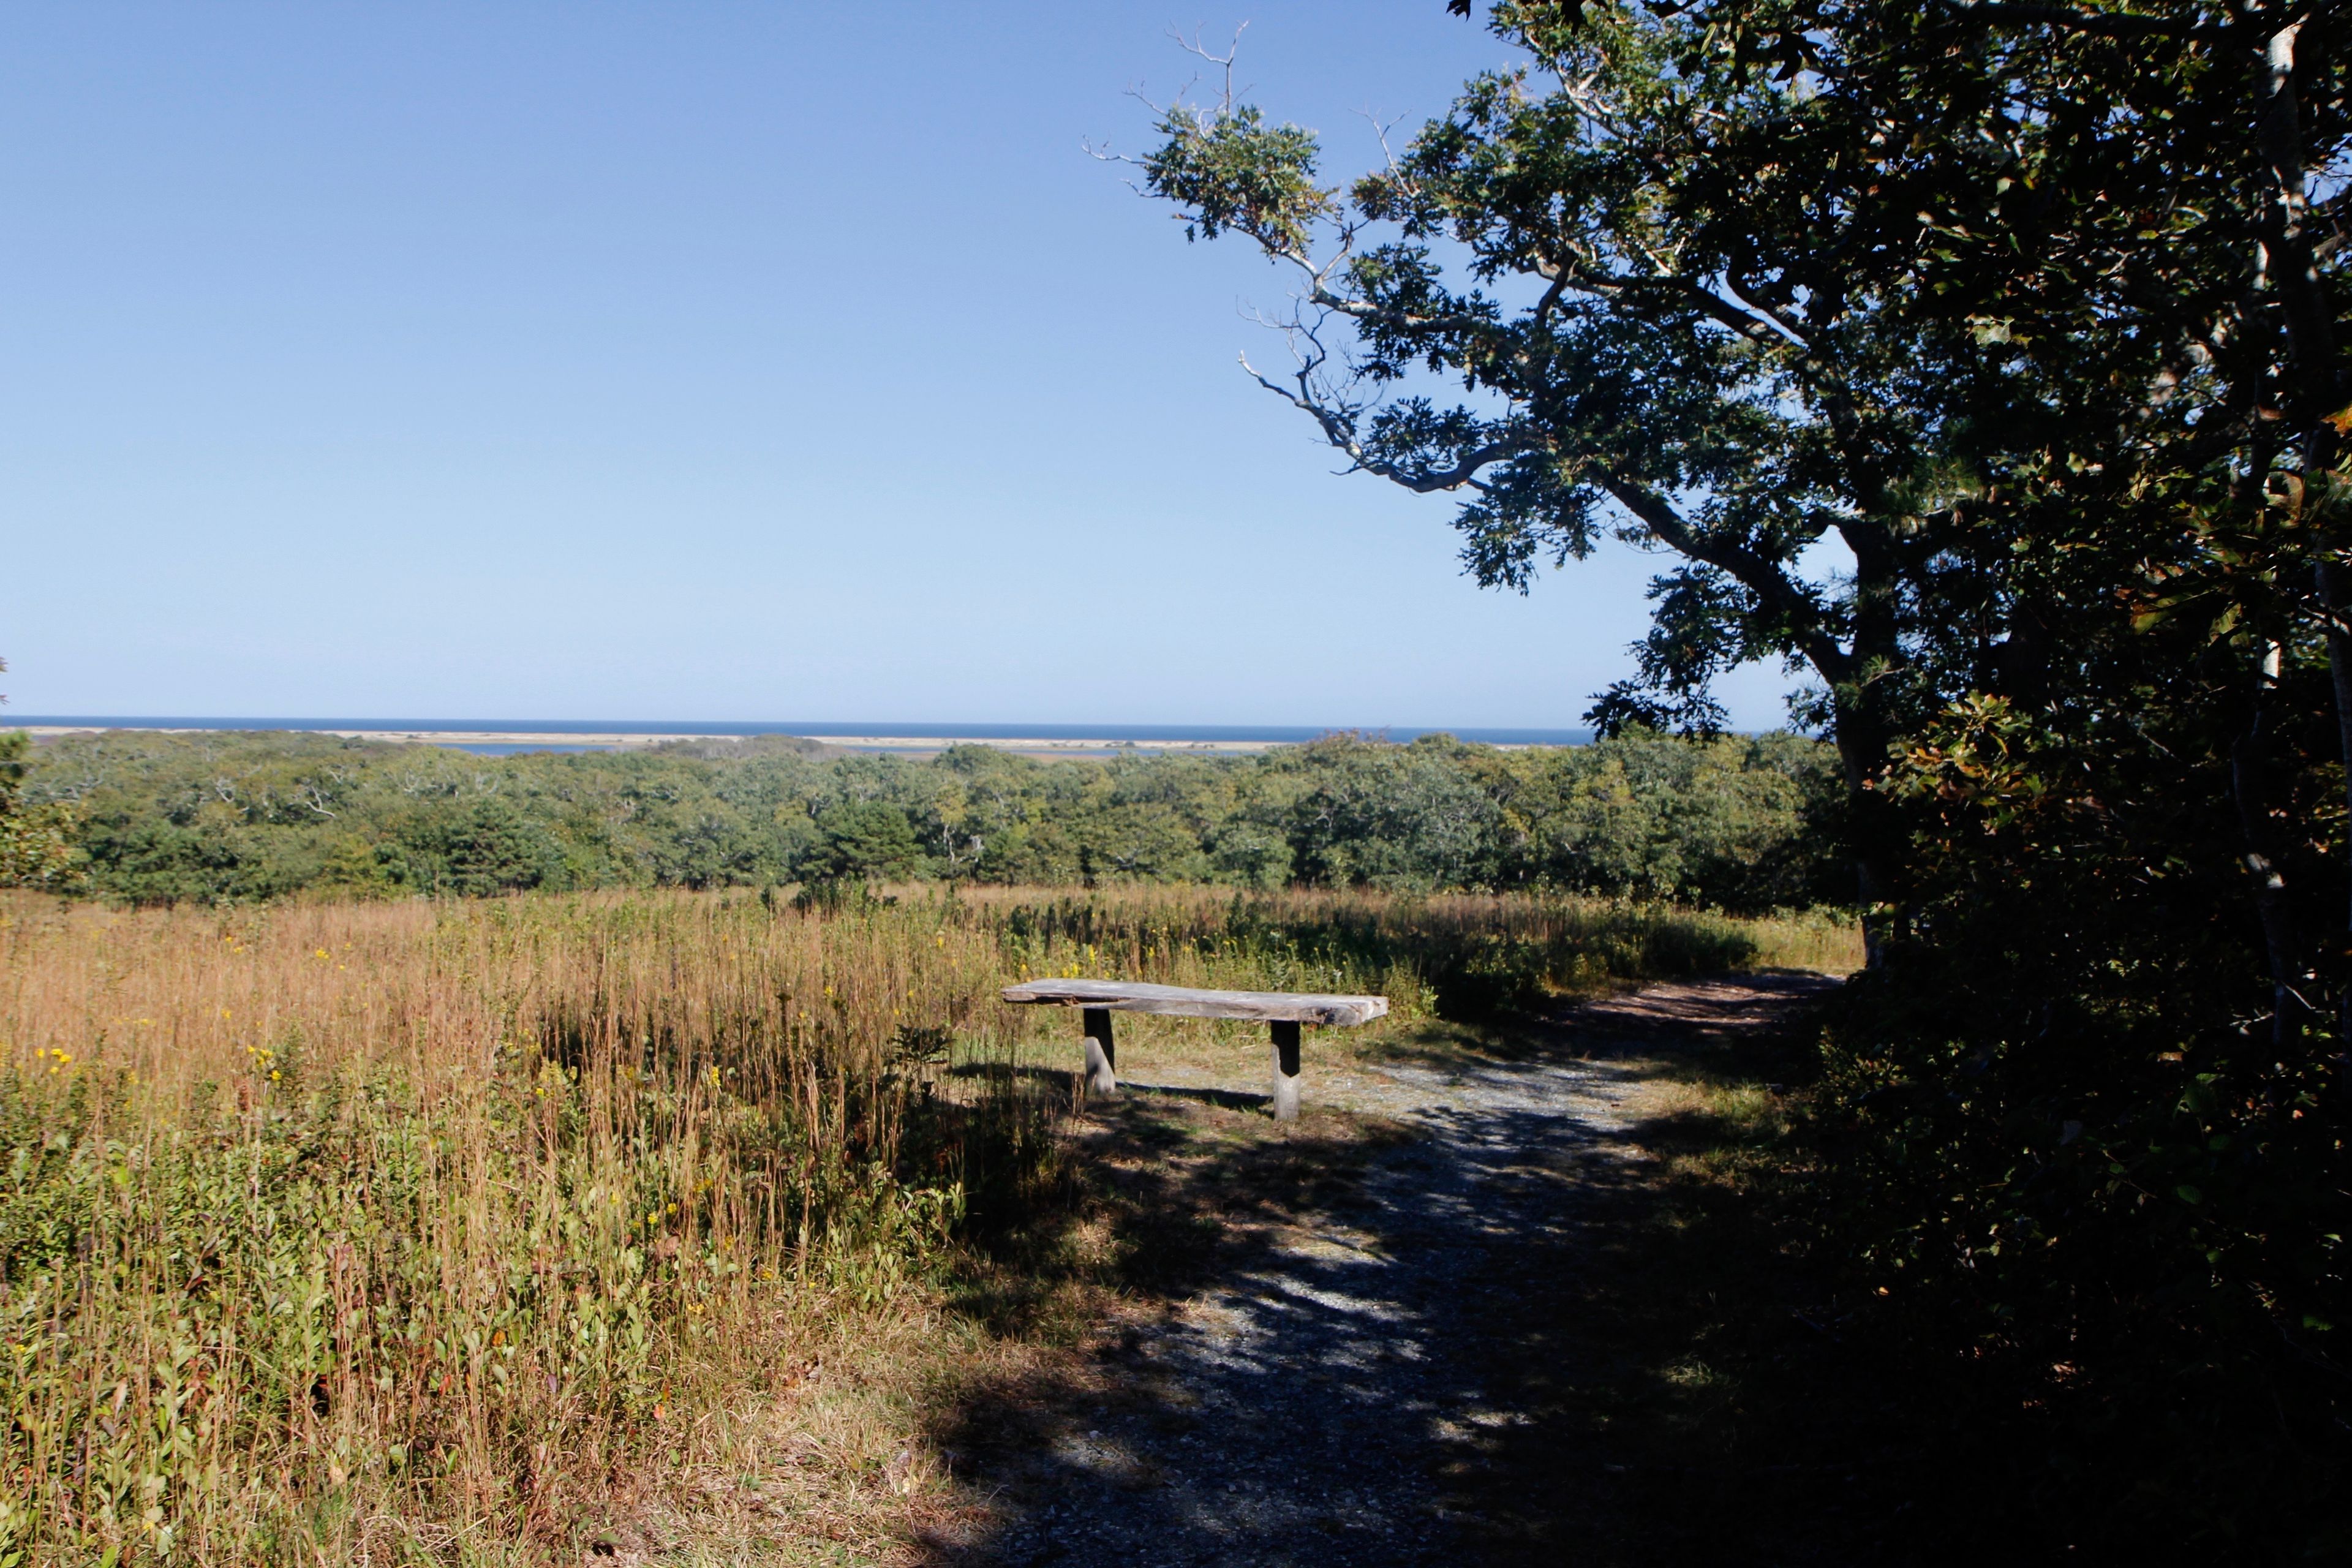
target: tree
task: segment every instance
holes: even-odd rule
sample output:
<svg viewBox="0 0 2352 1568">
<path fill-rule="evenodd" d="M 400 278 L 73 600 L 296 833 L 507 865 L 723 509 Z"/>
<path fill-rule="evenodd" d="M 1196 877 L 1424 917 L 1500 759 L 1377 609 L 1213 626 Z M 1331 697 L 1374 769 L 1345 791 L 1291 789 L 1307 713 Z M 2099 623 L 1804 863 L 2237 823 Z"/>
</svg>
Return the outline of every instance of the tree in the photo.
<svg viewBox="0 0 2352 1568">
<path fill-rule="evenodd" d="M 1521 588 L 1612 530 L 1683 559 L 1659 579 L 1636 678 L 1601 695 L 1596 721 L 1713 725 L 1707 679 L 1738 659 L 1779 655 L 1811 667 L 1843 763 L 1863 897 L 1889 910 L 1828 1041 L 1818 1115 L 1836 1152 L 1822 1196 L 1844 1254 L 1916 1344 L 1962 1356 L 1995 1398 L 2074 1422 L 2116 1518 L 2177 1544 L 2182 1521 L 2233 1532 L 2272 1561 L 2339 1543 L 2352 1409 L 2333 1338 L 2352 1312 L 2342 1217 L 2352 1010 L 2347 805 L 2352 758 L 2352 489 L 2345 268 L 2352 234 L 2351 6 L 2306 3 L 1705 0 L 1688 5 L 1496 5 L 1529 66 L 1475 80 L 1449 113 L 1343 193 L 1320 182 L 1316 139 L 1232 99 L 1165 110 L 1143 179 L 1202 239 L 1238 232 L 1297 276 L 1291 371 L 1258 381 L 1307 415 L 1357 468 L 1422 491 L 1456 493 L 1465 564 L 1485 583 Z M 1806 572 L 1804 552 L 1833 538 L 1853 563 L 1842 580 Z"/>
<path fill-rule="evenodd" d="M 1319 182 L 1317 138 L 1232 97 L 1206 105 L 1171 105 L 1141 166 L 1145 190 L 1176 204 L 1192 238 L 1239 233 L 1298 279 L 1288 373 L 1258 382 L 1309 416 L 1356 468 L 1422 492 L 1456 492 L 1465 565 L 1482 583 L 1526 590 L 1540 566 L 1587 555 L 1605 530 L 1683 559 L 1657 580 L 1636 677 L 1601 694 L 1591 717 L 1606 730 L 1639 721 L 1704 731 L 1721 722 L 1709 679 L 1738 661 L 1780 656 L 1819 677 L 1816 707 L 1844 762 L 1861 897 L 1876 904 L 1902 889 L 1901 833 L 1875 791 L 1895 743 L 1974 691 L 2039 700 L 2070 658 L 2054 620 L 2114 612 L 2120 559 L 2169 572 L 2185 553 L 2168 482 L 2238 462 L 2283 359 L 2257 332 L 2216 344 L 2232 319 L 2329 315 L 2273 289 L 2250 239 L 2333 262 L 2309 231 L 2279 227 L 2344 144 L 2332 20 L 2312 6 L 2225 14 L 2179 4 L 2132 15 L 2037 5 L 1733 0 L 1693 5 L 1497 4 L 1491 25 L 1530 56 L 1521 70 L 1482 76 L 1401 153 L 1341 192 Z M 2284 34 L 2301 118 L 2249 66 Z M 1841 580 L 1806 572 L 1805 552 L 1833 537 L 1852 561 Z M 2067 551 L 2088 524 L 2103 554 L 2089 569 Z M 1430 374 L 1459 384 L 1444 400 L 1422 382 Z"/>
<path fill-rule="evenodd" d="M 843 802 L 818 816 L 817 826 L 824 837 L 811 868 L 817 878 L 827 879 L 863 879 L 911 876 L 923 858 L 921 849 L 904 810 L 885 802 Z"/>
</svg>

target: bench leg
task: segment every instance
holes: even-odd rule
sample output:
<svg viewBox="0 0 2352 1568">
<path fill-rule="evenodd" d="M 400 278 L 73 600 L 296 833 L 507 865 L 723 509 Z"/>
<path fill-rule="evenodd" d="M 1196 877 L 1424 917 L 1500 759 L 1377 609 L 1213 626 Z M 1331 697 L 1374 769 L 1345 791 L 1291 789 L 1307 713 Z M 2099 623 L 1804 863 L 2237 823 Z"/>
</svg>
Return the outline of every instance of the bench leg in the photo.
<svg viewBox="0 0 2352 1568">
<path fill-rule="evenodd" d="M 1089 1092 L 1109 1097 L 1117 1096 L 1118 1089 L 1115 1068 L 1115 1050 L 1110 1011 L 1106 1008 L 1085 1008 L 1084 1013 L 1087 1079 Z"/>
<path fill-rule="evenodd" d="M 1273 1090 L 1273 1115 L 1276 1121 L 1295 1121 L 1298 1116 L 1300 1024 L 1295 1021 L 1275 1021 L 1270 1024 L 1272 1043 Z"/>
</svg>

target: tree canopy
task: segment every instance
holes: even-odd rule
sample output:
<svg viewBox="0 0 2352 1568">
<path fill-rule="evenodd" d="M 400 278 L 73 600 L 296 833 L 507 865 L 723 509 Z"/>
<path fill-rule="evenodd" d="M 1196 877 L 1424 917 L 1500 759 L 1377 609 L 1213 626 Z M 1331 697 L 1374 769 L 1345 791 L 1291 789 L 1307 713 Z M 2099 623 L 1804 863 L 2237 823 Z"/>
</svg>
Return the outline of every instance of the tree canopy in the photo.
<svg viewBox="0 0 2352 1568">
<path fill-rule="evenodd" d="M 1632 677 L 1599 696 L 1594 721 L 1719 726 L 1708 682 L 1734 663 L 1780 656 L 1819 678 L 1811 716 L 1830 726 L 1857 791 L 1885 769 L 1890 744 L 1967 693 L 2038 698 L 2064 658 L 2053 619 L 2113 612 L 2118 588 L 2170 581 L 2200 552 L 2179 521 L 2182 490 L 2275 468 L 2281 449 L 2316 453 L 2340 397 L 2330 337 L 2340 205 L 2326 188 L 2347 134 L 2334 16 L 2325 8 L 2065 7 L 1737 0 L 1692 5 L 1499 4 L 1490 24 L 1528 56 L 1522 68 L 1482 76 L 1386 163 L 1339 187 L 1321 179 L 1318 138 L 1227 96 L 1165 110 L 1142 174 L 1199 239 L 1238 234 L 1296 272 L 1296 308 L 1283 322 L 1296 363 L 1260 382 L 1309 415 L 1357 468 L 1418 490 L 1454 492 L 1465 566 L 1486 584 L 1525 589 L 1540 566 L 1587 555 L 1605 530 L 1681 557 L 1652 587 L 1656 614 Z M 1822 542 L 1835 542 L 1844 571 L 1808 569 Z M 1894 850 L 1865 841 L 1864 868 Z"/>
<path fill-rule="evenodd" d="M 1523 63 L 1482 76 L 1374 168 L 1335 183 L 1317 136 L 1226 94 L 1161 110 L 1142 179 L 1198 239 L 1239 237 L 1292 273 L 1288 368 L 1254 374 L 1367 474 L 1452 498 L 1467 571 L 1517 590 L 1614 533 L 1668 557 L 1631 674 L 1596 697 L 1596 723 L 1718 727 L 1709 681 L 1737 662 L 1779 657 L 1814 677 L 1805 715 L 1835 739 L 1848 791 L 1843 831 L 1875 917 L 1873 971 L 1843 999 L 1822 1052 L 1822 1135 L 1836 1151 L 1835 1243 L 1923 1343 L 1969 1355 L 2018 1408 L 2063 1414 L 2113 1521 L 2228 1532 L 2306 1552 L 2340 1526 L 2352 1409 L 2335 1338 L 2352 1310 L 2342 1238 L 2352 966 L 2346 469 L 2350 5 L 2152 0 L 2051 5 L 1969 0 L 1503 0 L 1486 18 Z"/>
</svg>

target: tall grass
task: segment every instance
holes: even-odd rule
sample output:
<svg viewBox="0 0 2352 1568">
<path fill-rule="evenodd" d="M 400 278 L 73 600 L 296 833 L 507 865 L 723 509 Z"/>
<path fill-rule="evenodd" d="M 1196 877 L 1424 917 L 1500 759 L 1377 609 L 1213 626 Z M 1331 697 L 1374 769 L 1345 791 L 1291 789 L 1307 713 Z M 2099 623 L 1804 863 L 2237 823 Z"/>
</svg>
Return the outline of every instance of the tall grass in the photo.
<svg viewBox="0 0 2352 1568">
<path fill-rule="evenodd" d="M 1050 1177 L 1062 1089 L 1013 1069 L 1030 1034 L 1048 1030 L 1059 1066 L 1068 1026 L 1000 1004 L 996 989 L 1020 973 L 1087 973 L 1213 985 L 1385 992 L 1401 1016 L 1759 960 L 1774 928 L 1632 905 L 1293 894 L 1234 900 L 1188 889 L 848 898 L 797 910 L 783 899 L 670 894 L 122 913 L 19 894 L 0 901 L 0 1568 L 19 1562 L 536 1561 L 581 1542 L 605 1506 L 766 1373 L 760 1352 L 782 1316 L 886 1310 L 945 1261 L 974 1210 L 1014 1211 Z"/>
<path fill-rule="evenodd" d="M 236 915 L 116 913 L 16 900 L 0 941 L 0 1025 L 15 1058 L 0 1087 L 9 1177 L 0 1206 L 0 1266 L 5 1268 L 7 1468 L 31 1483 L 0 1497 L 0 1541 L 176 1556 L 293 1556 L 298 1543 L 345 1551 L 379 1514 L 459 1531 L 489 1520 L 520 1538 L 559 1537 L 669 1417 L 697 1349 L 757 1321 L 781 1280 L 885 1295 L 959 1217 L 961 1146 L 940 1142 L 931 1170 L 898 1172 L 908 1109 L 942 1091 L 908 1047 L 954 1031 L 968 1054 L 997 1047 L 996 957 L 986 934 L 914 908 L 777 920 L 755 904 L 667 897 L 437 906 L 317 906 Z"/>
<path fill-rule="evenodd" d="M 1307 889 L 1244 896 L 1197 886 L 1143 885 L 1098 890 L 982 888 L 961 895 L 966 917 L 996 931 L 1006 956 L 1044 974 L 1104 973 L 1174 984 L 1387 994 L 1394 1016 L 1413 1019 L 1439 1010 L 1465 1018 L 1529 1006 L 1550 995 L 1603 990 L 1629 983 L 1756 967 L 1793 967 L 1844 973 L 1861 964 L 1858 928 L 1848 916 L 1826 910 L 1746 919 L 1648 901 L 1482 895 L 1410 895 Z"/>
</svg>

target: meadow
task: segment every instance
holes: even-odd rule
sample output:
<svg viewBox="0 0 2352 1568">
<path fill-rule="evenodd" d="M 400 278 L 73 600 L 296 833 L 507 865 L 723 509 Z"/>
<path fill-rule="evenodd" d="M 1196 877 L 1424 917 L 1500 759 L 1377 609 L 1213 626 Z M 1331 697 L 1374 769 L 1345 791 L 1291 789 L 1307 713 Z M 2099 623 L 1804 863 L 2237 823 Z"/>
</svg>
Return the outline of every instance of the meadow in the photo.
<svg viewBox="0 0 2352 1568">
<path fill-rule="evenodd" d="M 1001 1245 L 1067 1192 L 1070 1120 L 1081 1108 L 1069 1017 L 1002 1005 L 997 989 L 1023 974 L 1104 974 L 1191 984 L 1380 992 L 1393 1014 L 1348 1047 L 1653 978 L 1769 964 L 1848 969 L 1859 959 L 1852 924 L 1835 916 L 1741 919 L 1647 903 L 1571 898 L 1160 887 L 1075 889 L 908 886 L 891 892 L 653 891 L 125 910 L 22 891 L 0 897 L 0 1562 L 527 1563 L 617 1549 L 614 1533 L 703 1474 L 768 1476 L 754 1536 L 885 1549 L 911 1510 L 953 1506 L 954 1482 L 908 1413 L 1018 1349 L 1019 1326 L 959 1307 L 953 1285 L 1019 1257 Z M 1214 1028 L 1139 1017 L 1120 1026 L 1135 1059 L 1243 1048 Z"/>
</svg>

